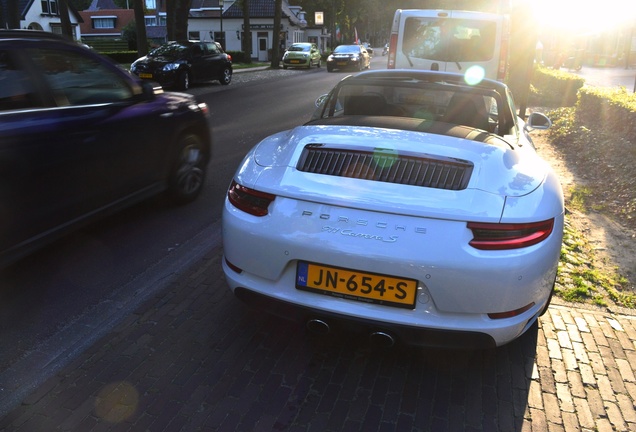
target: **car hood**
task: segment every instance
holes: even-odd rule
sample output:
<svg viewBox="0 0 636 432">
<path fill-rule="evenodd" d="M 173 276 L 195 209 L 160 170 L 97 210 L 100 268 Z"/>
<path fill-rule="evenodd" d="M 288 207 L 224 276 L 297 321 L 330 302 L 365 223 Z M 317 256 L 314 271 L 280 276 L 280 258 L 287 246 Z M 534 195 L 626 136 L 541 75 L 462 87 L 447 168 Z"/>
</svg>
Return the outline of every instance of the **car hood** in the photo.
<svg viewBox="0 0 636 432">
<path fill-rule="evenodd" d="M 288 51 L 284 54 L 288 57 L 305 57 L 309 55 L 311 53 L 304 51 Z"/>
<path fill-rule="evenodd" d="M 139 66 L 137 65 L 154 66 L 162 66 L 166 64 L 172 63 L 183 62 L 184 60 L 179 58 L 164 56 L 159 56 L 155 57 L 145 56 L 135 61 L 133 65 Z"/>
<path fill-rule="evenodd" d="M 391 211 L 441 217 L 446 217 L 450 214 L 465 217 L 469 216 L 474 220 L 492 220 L 500 217 L 507 197 L 523 197 L 537 189 L 544 182 L 550 167 L 532 151 L 524 151 L 462 139 L 428 133 L 352 126 L 301 126 L 271 136 L 255 146 L 245 159 L 238 173 L 238 181 L 246 186 L 281 196 L 312 201 L 348 205 L 381 211 Z M 391 183 L 362 179 L 303 172 L 296 168 L 304 149 L 308 144 L 321 144 L 330 148 L 353 148 L 371 151 L 378 149 L 389 150 L 398 154 L 420 154 L 427 157 L 466 161 L 473 164 L 472 173 L 465 190 L 450 190 Z"/>
</svg>

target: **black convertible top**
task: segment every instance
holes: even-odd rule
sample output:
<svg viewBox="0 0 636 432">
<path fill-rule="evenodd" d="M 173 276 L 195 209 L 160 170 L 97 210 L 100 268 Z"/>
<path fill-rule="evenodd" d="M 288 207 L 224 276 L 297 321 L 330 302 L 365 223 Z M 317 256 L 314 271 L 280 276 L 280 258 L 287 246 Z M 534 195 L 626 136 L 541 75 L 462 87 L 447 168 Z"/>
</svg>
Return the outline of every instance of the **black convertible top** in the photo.
<svg viewBox="0 0 636 432">
<path fill-rule="evenodd" d="M 452 124 L 439 121 L 433 121 L 404 117 L 351 115 L 353 116 L 341 116 L 315 119 L 304 124 L 308 126 L 315 125 L 328 125 L 349 126 L 370 127 L 423 132 L 470 140 L 503 147 L 507 148 L 511 148 L 510 144 L 498 135 L 481 130 L 466 126 Z"/>
</svg>

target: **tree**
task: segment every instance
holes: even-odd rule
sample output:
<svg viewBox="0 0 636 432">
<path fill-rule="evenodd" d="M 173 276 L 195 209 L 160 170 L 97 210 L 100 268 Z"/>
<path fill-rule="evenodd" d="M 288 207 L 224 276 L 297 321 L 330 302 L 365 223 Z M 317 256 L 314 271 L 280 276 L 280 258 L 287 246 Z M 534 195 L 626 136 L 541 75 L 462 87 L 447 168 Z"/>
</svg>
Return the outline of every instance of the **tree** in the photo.
<svg viewBox="0 0 636 432">
<path fill-rule="evenodd" d="M 148 53 L 148 45 L 146 32 L 144 8 L 144 0 L 134 0 L 134 12 L 135 20 L 137 49 L 137 53 L 139 57 L 144 56 Z"/>
<path fill-rule="evenodd" d="M 167 31 L 168 40 L 182 41 L 186 41 L 188 38 L 187 28 L 188 24 L 188 17 L 191 4 L 191 0 L 168 0 L 166 3 L 166 9 Z"/>
<path fill-rule="evenodd" d="M 92 0 L 68 0 L 68 5 L 78 11 L 83 11 L 89 8 Z"/>
<path fill-rule="evenodd" d="M 70 20 L 69 13 L 69 9 L 67 0 L 58 0 L 58 11 L 60 16 L 62 35 L 71 40 L 74 40 L 74 36 L 72 26 Z"/>
<path fill-rule="evenodd" d="M 6 23 L 9 29 L 20 29 L 20 12 L 18 6 L 18 1 L 8 1 L 6 6 L 7 12 Z"/>
<path fill-rule="evenodd" d="M 246 58 L 245 60 L 251 62 L 251 51 L 252 43 L 251 39 L 250 22 L 250 16 L 249 12 L 250 0 L 242 0 L 243 20 L 243 28 L 244 28 L 242 44 L 242 49 L 245 54 Z M 274 30 L 274 34 L 276 33 Z"/>
<path fill-rule="evenodd" d="M 273 39 L 271 66 L 272 69 L 280 69 L 280 31 L 282 15 L 282 0 L 275 0 L 274 22 Z"/>
</svg>

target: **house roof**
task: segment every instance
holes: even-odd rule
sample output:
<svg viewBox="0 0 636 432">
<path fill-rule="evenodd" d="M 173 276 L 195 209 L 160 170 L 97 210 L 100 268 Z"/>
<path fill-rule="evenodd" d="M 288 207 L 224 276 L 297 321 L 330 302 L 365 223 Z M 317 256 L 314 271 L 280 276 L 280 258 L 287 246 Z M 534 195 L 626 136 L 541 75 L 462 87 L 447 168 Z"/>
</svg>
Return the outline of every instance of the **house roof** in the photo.
<svg viewBox="0 0 636 432">
<path fill-rule="evenodd" d="M 218 18 L 220 15 L 220 8 L 219 3 L 222 3 L 222 0 L 192 0 L 191 3 L 189 13 L 189 17 L 194 18 Z"/>
<path fill-rule="evenodd" d="M 26 20 L 26 15 L 34 4 L 40 4 L 34 0 L 17 0 L 18 4 L 18 9 L 20 16 L 20 20 Z M 74 15 L 77 21 L 81 23 L 81 17 L 76 9 L 69 3 L 69 12 Z M 0 0 L 0 7 L 6 15 L 8 3 L 16 0 Z"/>
<path fill-rule="evenodd" d="M 92 0 L 90 5 L 89 6 L 85 11 L 92 11 L 105 9 L 108 10 L 116 9 L 120 9 L 115 3 L 113 0 Z"/>
<path fill-rule="evenodd" d="M 249 5 L 249 10 L 250 18 L 274 18 L 275 10 L 275 0 L 250 0 Z M 235 1 L 223 14 L 223 18 L 242 18 L 243 16 L 242 5 L 236 3 Z M 290 10 L 288 1 L 284 0 L 282 2 L 282 18 L 286 18 L 290 20 L 291 23 L 297 25 L 300 23 L 300 19 Z"/>
</svg>

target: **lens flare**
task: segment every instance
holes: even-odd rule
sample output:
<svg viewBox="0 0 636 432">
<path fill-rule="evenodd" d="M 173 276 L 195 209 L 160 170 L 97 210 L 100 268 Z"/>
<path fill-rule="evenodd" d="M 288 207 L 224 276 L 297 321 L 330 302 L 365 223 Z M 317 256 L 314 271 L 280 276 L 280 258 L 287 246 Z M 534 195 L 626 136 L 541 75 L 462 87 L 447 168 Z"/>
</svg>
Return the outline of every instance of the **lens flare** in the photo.
<svg viewBox="0 0 636 432">
<path fill-rule="evenodd" d="M 480 83 L 484 79 L 485 75 L 485 71 L 483 67 L 477 65 L 473 65 L 467 69 L 464 78 L 465 82 L 470 85 L 476 85 Z"/>
</svg>

